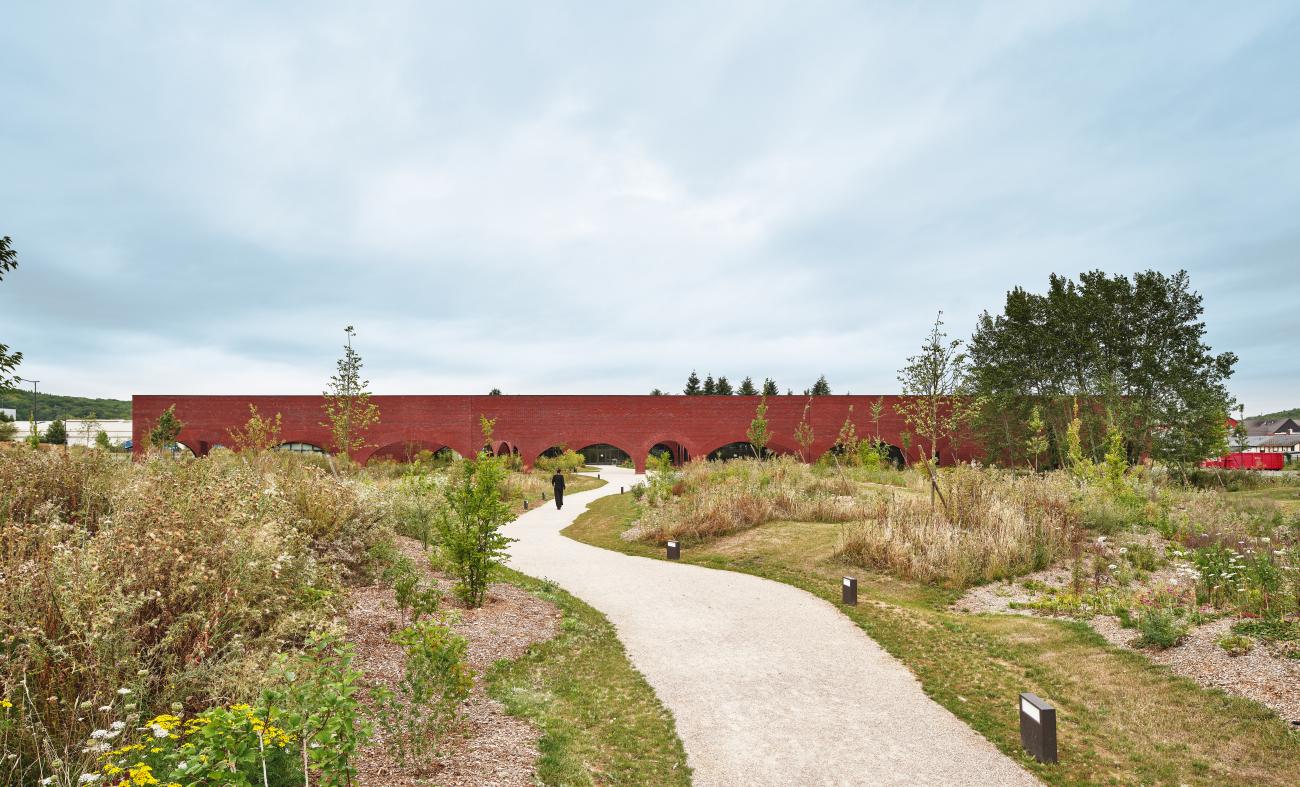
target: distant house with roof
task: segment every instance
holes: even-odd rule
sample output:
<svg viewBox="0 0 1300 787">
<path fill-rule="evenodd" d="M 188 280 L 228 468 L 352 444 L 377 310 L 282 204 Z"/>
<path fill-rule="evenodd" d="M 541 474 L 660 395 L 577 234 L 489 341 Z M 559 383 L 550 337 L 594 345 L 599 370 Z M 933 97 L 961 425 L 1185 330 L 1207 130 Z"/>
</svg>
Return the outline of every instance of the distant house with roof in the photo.
<svg viewBox="0 0 1300 787">
<path fill-rule="evenodd" d="M 1242 422 L 1246 431 L 1246 451 L 1252 452 L 1285 454 L 1290 461 L 1300 460 L 1300 423 L 1290 418 L 1270 418 L 1268 419 L 1247 419 Z"/>
</svg>

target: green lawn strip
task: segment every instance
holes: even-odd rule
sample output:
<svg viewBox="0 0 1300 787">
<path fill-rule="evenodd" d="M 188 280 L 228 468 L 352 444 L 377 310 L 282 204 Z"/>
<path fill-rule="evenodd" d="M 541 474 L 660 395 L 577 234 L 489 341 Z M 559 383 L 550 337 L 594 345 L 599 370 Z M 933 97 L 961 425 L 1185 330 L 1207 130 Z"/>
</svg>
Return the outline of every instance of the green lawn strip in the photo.
<svg viewBox="0 0 1300 787">
<path fill-rule="evenodd" d="M 825 551 L 825 534 L 782 542 L 741 535 L 683 549 L 682 561 L 752 574 L 795 586 L 835 603 L 839 600 L 839 576 L 851 573 L 859 578 L 860 606 L 839 608 L 917 675 L 925 692 L 1044 780 L 1054 784 L 1186 784 L 1239 783 L 1290 785 L 1300 783 L 1300 738 L 1264 706 L 1214 690 L 1205 689 L 1134 652 L 1113 647 L 1085 624 L 1009 615 L 967 615 L 946 611 L 954 593 L 835 563 Z M 634 501 L 625 496 L 610 496 L 594 503 L 564 534 L 582 542 L 631 554 L 663 559 L 663 549 L 618 538 L 637 516 Z M 1016 696 L 1027 689 L 1041 695 L 1058 707 L 1060 765 L 1042 766 L 1028 758 L 1020 747 Z M 795 533 L 788 523 L 772 523 L 777 530 Z M 816 534 L 820 525 L 808 524 L 807 533 Z"/>
<path fill-rule="evenodd" d="M 565 495 L 572 495 L 580 492 L 584 492 L 599 488 L 607 484 L 606 480 L 596 478 L 592 476 L 576 474 L 569 474 L 565 475 L 566 483 Z M 548 501 L 543 501 L 537 498 L 530 498 L 528 502 L 528 508 L 524 508 L 524 502 L 522 498 L 509 501 L 518 515 L 528 510 L 534 509 L 545 503 L 550 503 L 551 493 L 547 492 Z"/>
<path fill-rule="evenodd" d="M 559 634 L 549 642 L 534 644 L 519 660 L 498 662 L 487 673 L 488 694 L 503 703 L 510 714 L 531 720 L 542 732 L 536 776 L 543 785 L 637 784 L 690 785 L 690 773 L 672 714 L 664 708 L 642 675 L 631 664 L 613 626 L 601 613 L 552 584 L 506 569 L 504 579 L 558 606 L 563 615 Z"/>
</svg>

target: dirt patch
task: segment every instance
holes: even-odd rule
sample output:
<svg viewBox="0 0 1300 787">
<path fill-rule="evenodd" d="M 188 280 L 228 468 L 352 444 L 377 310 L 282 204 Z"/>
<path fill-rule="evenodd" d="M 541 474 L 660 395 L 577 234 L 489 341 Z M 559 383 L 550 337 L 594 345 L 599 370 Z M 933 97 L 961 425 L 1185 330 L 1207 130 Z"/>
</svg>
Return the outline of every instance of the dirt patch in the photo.
<svg viewBox="0 0 1300 787">
<path fill-rule="evenodd" d="M 405 787 L 409 785 L 496 785 L 501 787 L 532 786 L 540 734 L 528 721 L 508 715 L 501 704 L 485 695 L 481 680 L 482 673 L 498 660 L 519 658 L 531 644 L 551 639 L 558 631 L 561 614 L 555 606 L 509 584 L 492 584 L 485 605 L 478 609 L 456 609 L 461 619 L 453 628 L 467 640 L 467 658 L 476 673 L 475 687 L 463 708 L 461 727 L 446 741 L 446 750 L 429 771 L 417 773 L 401 769 L 391 758 L 383 742 L 383 732 L 376 724 L 375 739 L 357 758 L 358 782 L 362 785 Z M 366 682 L 395 687 L 401 675 L 403 659 L 402 649 L 391 642 L 391 635 L 403 624 L 390 587 L 368 586 L 352 590 L 347 621 L 350 639 L 357 649 L 356 667 L 364 673 Z M 398 549 L 413 560 L 428 579 L 448 593 L 446 605 L 452 608 L 449 579 L 432 573 L 420 542 L 399 537 Z"/>
</svg>

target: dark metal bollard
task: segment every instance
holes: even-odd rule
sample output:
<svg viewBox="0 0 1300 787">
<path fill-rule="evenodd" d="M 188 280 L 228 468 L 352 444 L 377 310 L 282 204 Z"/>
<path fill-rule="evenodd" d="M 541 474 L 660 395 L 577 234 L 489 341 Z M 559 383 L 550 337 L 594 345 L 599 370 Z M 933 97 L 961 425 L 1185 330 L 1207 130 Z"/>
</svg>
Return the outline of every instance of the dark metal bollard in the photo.
<svg viewBox="0 0 1300 787">
<path fill-rule="evenodd" d="M 857 605 L 857 579 L 853 577 L 844 577 L 842 583 L 842 603 L 846 605 Z"/>
<path fill-rule="evenodd" d="M 666 543 L 667 559 L 672 560 L 680 560 L 680 546 L 678 541 L 674 540 L 671 540 Z"/>
<path fill-rule="evenodd" d="M 526 497 L 523 500 L 523 506 L 524 510 L 528 510 L 529 508 L 529 503 Z"/>
<path fill-rule="evenodd" d="M 541 498 L 543 502 L 547 500 L 546 494 L 543 492 L 541 496 Z"/>
<path fill-rule="evenodd" d="M 620 486 L 620 494 L 623 494 L 624 492 L 624 487 L 622 486 Z"/>
<path fill-rule="evenodd" d="M 1020 729 L 1022 746 L 1033 755 L 1041 763 L 1057 763 L 1057 753 L 1056 709 L 1031 692 L 1020 693 Z"/>
</svg>

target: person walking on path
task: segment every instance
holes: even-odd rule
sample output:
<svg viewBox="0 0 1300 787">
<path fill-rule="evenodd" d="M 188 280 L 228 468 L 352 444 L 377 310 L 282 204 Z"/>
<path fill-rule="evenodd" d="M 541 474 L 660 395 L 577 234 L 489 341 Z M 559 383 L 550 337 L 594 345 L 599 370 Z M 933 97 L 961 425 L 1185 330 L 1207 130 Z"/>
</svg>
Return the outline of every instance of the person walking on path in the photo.
<svg viewBox="0 0 1300 787">
<path fill-rule="evenodd" d="M 562 473 L 557 470 L 551 480 L 554 492 L 554 498 L 557 509 L 562 509 L 563 501 L 563 494 L 565 487 L 565 481 Z"/>
</svg>

